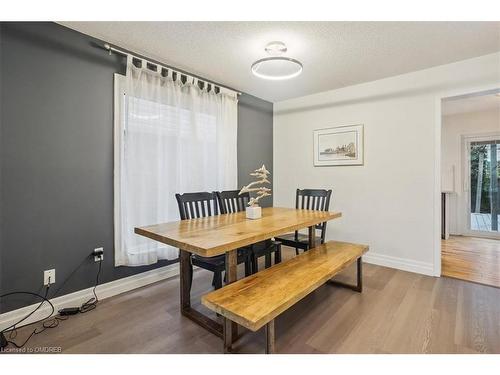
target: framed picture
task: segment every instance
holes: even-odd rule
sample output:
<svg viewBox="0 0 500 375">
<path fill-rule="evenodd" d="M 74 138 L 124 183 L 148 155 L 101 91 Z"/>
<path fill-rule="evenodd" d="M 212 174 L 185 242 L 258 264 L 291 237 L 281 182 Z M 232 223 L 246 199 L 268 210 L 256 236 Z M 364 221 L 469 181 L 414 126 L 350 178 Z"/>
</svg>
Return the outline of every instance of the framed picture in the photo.
<svg viewBox="0 0 500 375">
<path fill-rule="evenodd" d="M 329 166 L 352 165 L 363 165 L 364 161 L 363 129 L 363 125 L 342 126 L 324 129 L 314 130 L 314 166 Z"/>
</svg>

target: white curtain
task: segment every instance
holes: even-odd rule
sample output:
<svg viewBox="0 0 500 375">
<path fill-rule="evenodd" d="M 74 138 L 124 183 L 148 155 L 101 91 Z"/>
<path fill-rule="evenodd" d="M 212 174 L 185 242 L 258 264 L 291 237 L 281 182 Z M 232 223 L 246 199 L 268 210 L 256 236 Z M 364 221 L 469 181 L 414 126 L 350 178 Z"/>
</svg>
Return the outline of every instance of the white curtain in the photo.
<svg viewBox="0 0 500 375">
<path fill-rule="evenodd" d="M 189 78 L 183 83 L 179 74 L 174 77 L 169 70 L 167 76 L 162 75 L 160 68 L 155 71 L 150 70 L 144 60 L 141 67 L 136 67 L 129 56 L 125 81 L 115 86 L 119 88 L 115 103 L 116 118 L 115 123 L 115 265 L 137 266 L 155 263 L 160 259 L 173 259 L 178 257 L 178 250 L 135 234 L 134 227 L 179 220 L 179 216 L 175 193 L 237 189 L 237 95 L 224 89 L 217 93 L 207 85 L 200 90 L 197 79 Z"/>
</svg>

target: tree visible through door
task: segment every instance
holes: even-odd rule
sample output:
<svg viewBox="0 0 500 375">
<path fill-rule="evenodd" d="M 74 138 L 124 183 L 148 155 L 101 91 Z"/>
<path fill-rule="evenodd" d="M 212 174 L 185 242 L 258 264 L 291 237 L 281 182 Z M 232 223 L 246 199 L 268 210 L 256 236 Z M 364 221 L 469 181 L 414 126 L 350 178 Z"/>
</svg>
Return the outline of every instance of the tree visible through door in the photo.
<svg viewBox="0 0 500 375">
<path fill-rule="evenodd" d="M 500 139 L 492 139 L 490 140 L 474 141 L 470 142 L 469 152 L 470 168 L 470 229 L 473 231 L 490 232 L 499 232 L 500 199 L 499 188 Z"/>
</svg>

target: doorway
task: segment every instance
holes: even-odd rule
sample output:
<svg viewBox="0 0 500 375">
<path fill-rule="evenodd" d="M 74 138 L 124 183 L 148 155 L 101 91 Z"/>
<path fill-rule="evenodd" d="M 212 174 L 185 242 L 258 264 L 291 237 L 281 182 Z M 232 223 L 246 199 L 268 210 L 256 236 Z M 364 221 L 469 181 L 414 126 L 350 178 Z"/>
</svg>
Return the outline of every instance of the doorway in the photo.
<svg viewBox="0 0 500 375">
<path fill-rule="evenodd" d="M 441 167 L 443 216 L 441 250 L 441 275 L 499 287 L 500 287 L 500 112 L 500 90 L 497 90 L 442 99 L 441 138 Z"/>
</svg>

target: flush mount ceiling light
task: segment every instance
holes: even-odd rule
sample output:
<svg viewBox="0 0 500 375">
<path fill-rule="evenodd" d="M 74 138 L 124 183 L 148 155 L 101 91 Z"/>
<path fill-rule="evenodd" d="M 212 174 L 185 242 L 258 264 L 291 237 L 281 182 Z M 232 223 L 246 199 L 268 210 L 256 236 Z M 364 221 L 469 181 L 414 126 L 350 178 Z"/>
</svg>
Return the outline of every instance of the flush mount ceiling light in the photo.
<svg viewBox="0 0 500 375">
<path fill-rule="evenodd" d="M 267 44 L 265 51 L 271 56 L 257 60 L 251 65 L 251 70 L 254 75 L 260 78 L 271 80 L 284 80 L 293 78 L 301 74 L 303 69 L 302 63 L 295 59 L 283 56 L 282 56 L 287 50 L 286 45 L 282 42 L 275 41 Z"/>
</svg>

